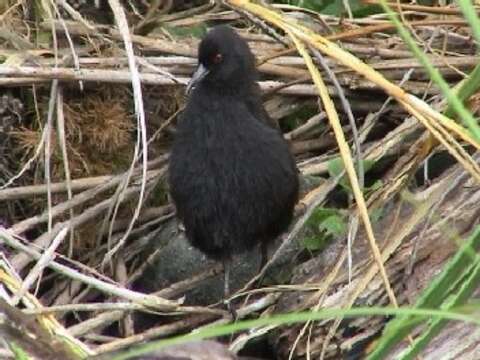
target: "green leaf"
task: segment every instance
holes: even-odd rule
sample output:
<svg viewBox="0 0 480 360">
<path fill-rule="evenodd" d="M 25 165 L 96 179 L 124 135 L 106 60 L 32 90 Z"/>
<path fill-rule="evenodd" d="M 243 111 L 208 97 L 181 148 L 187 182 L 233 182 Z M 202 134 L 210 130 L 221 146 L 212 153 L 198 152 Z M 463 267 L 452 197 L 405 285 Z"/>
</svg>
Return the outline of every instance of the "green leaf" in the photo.
<svg viewBox="0 0 480 360">
<path fill-rule="evenodd" d="M 324 248 L 326 244 L 326 242 L 324 238 L 319 237 L 315 237 L 311 236 L 313 237 L 306 237 L 302 239 L 303 244 L 305 249 L 313 252 L 314 251 L 318 251 Z"/>
<path fill-rule="evenodd" d="M 323 222 L 319 224 L 319 227 L 324 230 L 328 234 L 334 236 L 338 236 L 338 237 L 346 234 L 347 230 L 347 225 L 344 218 L 338 215 L 332 215 L 328 217 L 323 221 Z"/>
<path fill-rule="evenodd" d="M 339 209 L 318 207 L 320 208 L 315 209 L 315 210 L 310 217 L 307 222 L 307 226 L 312 227 L 318 229 L 320 228 L 320 224 L 328 218 L 328 217 L 335 216 L 343 218 L 344 216 L 340 211 Z"/>
<path fill-rule="evenodd" d="M 329 241 L 336 237 L 340 237 L 346 235 L 348 228 L 345 215 L 339 209 L 321 208 L 317 208 L 306 222 L 306 234 L 302 241 L 305 248 L 310 251 L 318 251 L 324 248 Z"/>
<path fill-rule="evenodd" d="M 383 207 L 379 207 L 377 208 L 372 209 L 374 210 L 369 210 L 369 214 L 371 222 L 374 223 L 378 222 L 383 215 L 384 214 Z"/>
<path fill-rule="evenodd" d="M 343 161 L 340 157 L 336 157 L 328 162 L 328 170 L 329 174 L 332 178 L 337 176 L 341 174 L 344 170 L 344 166 Z M 350 183 L 346 175 L 344 175 L 339 183 L 346 191 L 351 192 L 351 188 Z M 365 173 L 372 168 L 376 161 L 370 160 L 362 160 L 364 170 L 364 174 Z M 381 182 L 380 184 L 375 184 L 371 186 L 381 186 Z"/>
<path fill-rule="evenodd" d="M 342 159 L 340 157 L 336 157 L 328 162 L 328 171 L 331 177 L 337 177 L 344 169 L 344 167 Z"/>
<path fill-rule="evenodd" d="M 275 1 L 278 3 L 285 3 L 307 9 L 312 10 L 325 15 L 333 15 L 339 17 L 343 16 L 347 13 L 344 7 L 343 0 L 298 0 L 290 1 Z M 350 0 L 349 3 L 350 8 L 354 17 L 364 17 L 381 12 L 381 7 L 377 5 L 363 4 L 361 0 Z"/>
</svg>

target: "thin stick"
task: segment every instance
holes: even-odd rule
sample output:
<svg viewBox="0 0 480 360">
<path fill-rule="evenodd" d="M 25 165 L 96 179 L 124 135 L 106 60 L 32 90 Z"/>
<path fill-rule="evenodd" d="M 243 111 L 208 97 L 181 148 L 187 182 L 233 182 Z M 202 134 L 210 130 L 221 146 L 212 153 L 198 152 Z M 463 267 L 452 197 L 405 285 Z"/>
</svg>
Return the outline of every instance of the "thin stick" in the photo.
<svg viewBox="0 0 480 360">
<path fill-rule="evenodd" d="M 129 67 L 132 77 L 132 84 L 136 117 L 138 126 L 137 135 L 137 143 L 135 147 L 135 155 L 132 164 L 131 169 L 128 174 L 128 179 L 131 175 L 134 164 L 137 160 L 140 153 L 140 148 L 139 144 L 141 140 L 142 156 L 142 178 L 138 201 L 131 221 L 124 235 L 114 248 L 107 252 L 104 258 L 103 264 L 109 262 L 112 256 L 117 252 L 119 248 L 123 246 L 131 231 L 140 213 L 144 198 L 147 178 L 148 154 L 148 150 L 146 124 L 140 77 L 136 63 L 127 20 L 123 8 L 118 0 L 108 0 L 110 6 L 112 10 L 120 32 L 122 36 L 129 62 Z"/>
<path fill-rule="evenodd" d="M 20 288 L 12 300 L 12 306 L 16 306 L 20 300 L 30 288 L 33 284 L 39 277 L 43 271 L 54 258 L 55 257 L 54 253 L 58 247 L 64 239 L 68 231 L 68 227 L 63 227 L 60 231 L 57 236 L 56 235 L 51 244 L 47 249 L 40 257 L 35 265 L 30 271 L 28 275 L 25 278 Z"/>
<path fill-rule="evenodd" d="M 38 185 L 32 185 L 16 187 L 0 190 L 0 201 L 11 200 L 15 200 L 25 198 L 29 198 L 38 195 L 45 195 L 47 192 L 47 184 L 40 184 Z M 115 177 L 107 175 L 105 176 L 90 177 L 75 179 L 71 180 L 71 187 L 72 192 L 88 189 L 105 183 Z M 55 193 L 67 192 L 68 187 L 66 182 L 61 182 L 57 183 L 52 183 L 50 189 L 53 195 Z"/>
<path fill-rule="evenodd" d="M 75 217 L 71 223 L 75 226 L 79 226 L 92 219 L 98 216 L 109 207 L 113 200 L 111 197 L 85 210 L 79 215 Z M 59 226 L 65 225 L 67 223 L 57 223 L 52 230 L 52 234 L 45 233 L 36 239 L 32 244 L 43 247 L 50 243 L 51 236 L 60 230 Z M 74 196 L 71 202 L 67 202 L 57 205 L 58 209 L 58 213 L 68 210 L 70 206 L 74 206 L 74 202 L 82 203 L 92 198 L 84 193 L 79 195 L 85 195 L 77 200 Z M 17 270 L 26 266 L 31 260 L 29 256 L 23 253 L 21 253 L 14 256 L 11 263 L 16 266 Z M 38 218 L 35 217 L 28 219 L 22 224 L 22 228 L 20 230 L 25 230 L 38 223 L 44 222 L 46 219 L 44 214 Z M 123 202 L 134 196 L 138 191 L 136 187 L 127 189 L 124 195 Z M 9 231 L 20 233 L 19 228 L 16 223 Z"/>
<path fill-rule="evenodd" d="M 133 302 L 162 311 L 181 310 L 177 303 L 163 299 L 159 297 L 140 293 L 120 287 L 114 284 L 103 281 L 90 276 L 85 275 L 75 270 L 54 261 L 47 262 L 48 267 L 74 280 L 77 280 L 95 288 L 105 293 L 127 299 Z M 14 238 L 10 232 L 0 227 L 0 236 L 5 243 L 14 248 L 23 252 L 36 259 L 41 259 L 41 254 L 37 251 L 24 245 Z"/>
<path fill-rule="evenodd" d="M 63 94 L 63 88 L 60 86 L 58 90 L 57 101 L 57 129 L 60 146 L 61 147 L 64 170 L 66 182 L 67 192 L 67 196 L 68 200 L 71 200 L 73 196 L 73 192 L 71 186 L 71 179 L 67 148 L 65 129 L 64 107 Z M 68 256 L 72 257 L 73 253 L 74 231 L 73 226 L 70 230 L 69 244 L 68 251 Z M 69 211 L 70 220 L 75 216 L 73 207 Z M 50 181 L 49 186 L 48 193 L 52 195 L 52 185 Z"/>
<path fill-rule="evenodd" d="M 59 305 L 23 311 L 28 314 L 32 314 L 37 315 L 41 314 L 56 313 L 81 312 L 108 311 L 114 311 L 118 310 L 127 311 L 137 310 L 142 311 L 146 311 L 146 309 L 140 305 L 135 303 L 125 302 L 103 302 L 99 303 L 94 303 L 72 304 Z"/>
<path fill-rule="evenodd" d="M 49 233 L 52 228 L 52 218 L 51 214 L 52 204 L 52 196 L 50 188 L 51 184 L 51 169 L 50 171 L 51 164 L 50 160 L 51 148 L 51 135 L 53 119 L 53 115 L 57 96 L 58 92 L 58 80 L 53 80 L 51 88 L 49 105 L 47 118 L 47 122 L 45 126 L 45 130 L 47 134 L 46 139 L 44 157 L 45 164 L 44 168 L 44 173 L 45 179 L 47 186 L 47 194 L 48 228 Z"/>
</svg>

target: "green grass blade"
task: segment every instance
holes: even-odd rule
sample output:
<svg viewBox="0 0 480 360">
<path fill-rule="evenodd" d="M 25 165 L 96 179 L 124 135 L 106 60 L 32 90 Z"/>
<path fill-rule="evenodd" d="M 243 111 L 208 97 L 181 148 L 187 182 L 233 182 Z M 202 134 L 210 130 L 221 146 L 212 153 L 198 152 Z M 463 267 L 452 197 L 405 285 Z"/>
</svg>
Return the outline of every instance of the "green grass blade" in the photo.
<svg viewBox="0 0 480 360">
<path fill-rule="evenodd" d="M 457 96 L 462 102 L 469 98 L 472 95 L 477 92 L 480 87 L 480 64 L 478 64 L 472 71 L 467 78 L 463 80 L 456 86 L 454 90 Z M 454 109 L 453 109 L 452 105 L 449 105 L 444 113 L 448 117 L 452 117 L 455 113 Z"/>
<path fill-rule="evenodd" d="M 465 303 L 477 288 L 480 281 L 480 262 L 477 257 L 476 265 L 472 268 L 468 269 L 469 275 L 467 279 L 463 281 L 458 293 L 451 297 L 444 307 L 446 309 L 451 309 L 459 306 Z M 403 360 L 414 360 L 416 355 L 418 355 L 428 344 L 443 328 L 448 322 L 448 320 L 437 318 L 432 320 L 428 329 L 421 334 L 415 341 L 413 345 L 400 359 Z"/>
<path fill-rule="evenodd" d="M 338 309 L 323 309 L 317 312 L 304 312 L 284 314 L 267 317 L 251 320 L 242 321 L 226 325 L 216 325 L 204 328 L 186 335 L 171 338 L 164 340 L 160 340 L 137 346 L 129 350 L 115 354 L 106 354 L 91 359 L 98 360 L 103 359 L 114 360 L 122 360 L 141 355 L 170 346 L 197 340 L 207 339 L 227 335 L 241 331 L 263 326 L 278 325 L 284 325 L 297 323 L 301 323 L 312 320 L 329 319 L 339 317 L 378 316 L 392 316 L 392 315 L 424 318 L 439 317 L 451 320 L 463 321 L 480 326 L 480 320 L 470 315 L 455 312 L 451 310 L 441 310 L 423 309 L 382 307 L 370 308 L 366 307 L 364 308 Z"/>
<path fill-rule="evenodd" d="M 14 355 L 14 359 L 17 360 L 32 360 L 32 357 L 31 357 L 19 346 L 15 343 L 14 342 L 10 342 L 9 345 L 10 349 Z"/>
<path fill-rule="evenodd" d="M 396 27 L 399 34 L 408 46 L 414 55 L 420 62 L 429 74 L 431 80 L 436 83 L 446 98 L 449 104 L 457 115 L 459 116 L 469 129 L 473 137 L 480 142 L 480 127 L 471 113 L 465 107 L 461 101 L 443 78 L 439 70 L 431 64 L 427 56 L 419 46 L 415 42 L 411 35 L 398 18 L 398 15 L 390 8 L 385 0 L 381 0 L 380 3 L 392 22 Z"/>
<path fill-rule="evenodd" d="M 472 2 L 469 0 L 458 0 L 458 4 L 465 18 L 469 24 L 477 44 L 480 44 L 480 21 L 477 15 L 477 10 L 472 6 Z"/>
<path fill-rule="evenodd" d="M 468 270 L 474 263 L 477 257 L 476 252 L 480 247 L 480 226 L 477 226 L 461 248 L 456 253 L 439 276 L 434 279 L 431 284 L 422 294 L 415 306 L 418 308 L 438 308 L 445 300 L 454 285 L 461 279 L 465 277 Z M 383 334 L 373 352 L 368 356 L 367 360 L 381 360 L 386 356 L 392 347 L 403 340 L 418 323 L 412 321 L 411 317 L 406 317 L 402 316 L 395 319 L 390 322 L 385 329 Z"/>
</svg>

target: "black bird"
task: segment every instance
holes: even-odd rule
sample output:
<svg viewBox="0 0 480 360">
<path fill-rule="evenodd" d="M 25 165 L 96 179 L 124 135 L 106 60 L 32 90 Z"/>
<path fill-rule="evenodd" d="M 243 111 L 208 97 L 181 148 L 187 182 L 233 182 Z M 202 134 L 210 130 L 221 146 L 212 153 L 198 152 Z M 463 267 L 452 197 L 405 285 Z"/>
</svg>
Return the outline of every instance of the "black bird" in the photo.
<svg viewBox="0 0 480 360">
<path fill-rule="evenodd" d="M 177 215 L 184 225 L 187 237 L 191 244 L 213 259 L 223 261 L 225 273 L 225 298 L 229 296 L 229 273 L 232 255 L 251 249 L 257 244 L 262 244 L 262 255 L 267 243 L 285 231 L 292 219 L 294 206 L 298 198 L 298 179 L 296 166 L 288 145 L 280 131 L 269 124 L 269 118 L 262 104 L 255 66 L 255 58 L 247 44 L 234 30 L 226 26 L 217 26 L 212 29 L 200 43 L 198 54 L 198 67 L 187 88 L 188 101 L 179 122 L 170 158 L 169 180 L 171 195 L 177 209 Z"/>
</svg>

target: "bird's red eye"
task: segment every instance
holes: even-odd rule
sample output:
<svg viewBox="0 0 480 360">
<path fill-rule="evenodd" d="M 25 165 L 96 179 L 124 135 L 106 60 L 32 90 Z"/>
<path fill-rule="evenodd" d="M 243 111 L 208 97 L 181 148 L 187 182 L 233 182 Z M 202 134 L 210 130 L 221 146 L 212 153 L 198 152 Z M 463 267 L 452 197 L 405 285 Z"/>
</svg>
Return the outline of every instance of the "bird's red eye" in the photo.
<svg viewBox="0 0 480 360">
<path fill-rule="evenodd" d="M 222 63 L 223 57 L 221 53 L 216 53 L 212 58 L 212 62 L 215 64 L 219 64 L 221 61 Z"/>
</svg>

